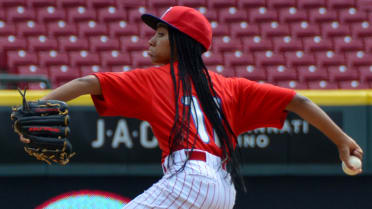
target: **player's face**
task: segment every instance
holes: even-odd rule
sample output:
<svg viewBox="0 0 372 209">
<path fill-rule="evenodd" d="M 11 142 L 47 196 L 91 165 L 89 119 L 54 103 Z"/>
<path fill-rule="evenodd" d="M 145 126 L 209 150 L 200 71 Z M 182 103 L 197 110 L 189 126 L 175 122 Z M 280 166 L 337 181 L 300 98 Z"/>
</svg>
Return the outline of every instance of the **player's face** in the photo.
<svg viewBox="0 0 372 209">
<path fill-rule="evenodd" d="M 167 27 L 159 26 L 156 31 L 154 35 L 149 41 L 149 49 L 148 53 L 151 58 L 152 62 L 155 64 L 168 64 L 170 60 L 170 47 L 168 35 L 168 31 Z"/>
</svg>

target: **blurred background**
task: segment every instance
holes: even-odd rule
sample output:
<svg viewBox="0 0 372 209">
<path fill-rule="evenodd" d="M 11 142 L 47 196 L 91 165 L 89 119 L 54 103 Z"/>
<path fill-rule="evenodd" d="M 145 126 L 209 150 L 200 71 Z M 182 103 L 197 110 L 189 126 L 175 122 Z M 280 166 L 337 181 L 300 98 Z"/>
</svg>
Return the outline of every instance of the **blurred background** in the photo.
<svg viewBox="0 0 372 209">
<path fill-rule="evenodd" d="M 307 122 L 290 113 L 282 130 L 268 128 L 255 130 L 241 135 L 238 139 L 242 156 L 242 172 L 247 183 L 248 193 L 239 192 L 235 208 L 280 209 L 309 208 L 366 209 L 371 208 L 372 186 L 371 152 L 372 84 L 372 0 L 137 0 L 0 0 L 0 201 L 2 208 L 23 209 L 46 208 L 48 203 L 61 202 L 48 208 L 116 208 L 144 191 L 161 177 L 160 152 L 148 122 L 127 118 L 98 116 L 89 96 L 83 96 L 70 102 L 71 122 L 71 141 L 77 154 L 67 166 L 49 166 L 32 158 L 27 155 L 12 128 L 9 118 L 11 106 L 21 104 L 21 98 L 15 88 L 28 88 L 27 99 L 32 100 L 39 99 L 53 89 L 73 79 L 96 72 L 123 72 L 152 65 L 147 55 L 148 41 L 154 32 L 140 20 L 141 14 L 150 13 L 159 16 L 172 5 L 184 5 L 192 7 L 203 13 L 211 23 L 213 31 L 213 47 L 202 56 L 208 69 L 229 77 L 242 77 L 259 82 L 266 82 L 293 89 L 310 98 L 324 109 L 330 117 L 362 146 L 365 152 L 364 173 L 359 176 L 347 176 L 342 172 L 336 147 Z M 100 195 L 112 200 L 112 203 L 103 202 L 99 199 Z M 89 193 L 86 199 L 80 197 Z M 71 196 L 69 200 L 62 199 Z"/>
</svg>

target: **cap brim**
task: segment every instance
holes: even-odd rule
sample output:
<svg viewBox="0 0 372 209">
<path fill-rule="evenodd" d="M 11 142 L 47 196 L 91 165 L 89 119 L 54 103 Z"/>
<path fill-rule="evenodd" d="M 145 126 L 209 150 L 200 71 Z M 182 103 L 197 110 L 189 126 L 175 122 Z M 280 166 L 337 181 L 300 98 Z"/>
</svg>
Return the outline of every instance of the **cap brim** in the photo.
<svg viewBox="0 0 372 209">
<path fill-rule="evenodd" d="M 164 21 L 157 17 L 150 14 L 143 14 L 141 17 L 142 21 L 150 27 L 154 29 L 155 31 L 157 28 L 158 23 L 162 23 L 168 26 L 169 27 L 173 27 L 171 28 L 177 29 L 177 28 L 170 24 Z"/>
</svg>

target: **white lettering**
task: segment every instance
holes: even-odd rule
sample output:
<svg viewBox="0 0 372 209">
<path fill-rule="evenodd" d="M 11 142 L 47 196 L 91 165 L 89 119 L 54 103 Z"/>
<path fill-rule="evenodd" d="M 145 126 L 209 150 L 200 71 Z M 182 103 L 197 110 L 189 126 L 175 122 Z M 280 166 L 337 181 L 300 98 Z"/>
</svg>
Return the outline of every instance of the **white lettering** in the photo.
<svg viewBox="0 0 372 209">
<path fill-rule="evenodd" d="M 152 127 L 150 125 L 147 121 L 143 121 L 140 125 L 140 141 L 141 145 L 145 148 L 152 149 L 152 148 L 156 148 L 158 144 L 158 142 L 155 136 L 150 140 L 148 140 L 148 129 Z"/>
<path fill-rule="evenodd" d="M 105 130 L 105 124 L 104 119 L 98 119 L 97 122 L 97 139 L 94 141 L 92 141 L 91 146 L 94 148 L 99 148 L 103 146 L 105 138 L 105 134 L 103 133 L 105 133 L 104 128 Z"/>
<path fill-rule="evenodd" d="M 269 145 L 270 141 L 269 137 L 267 135 L 261 134 L 259 135 L 258 135 L 256 139 L 256 143 L 259 148 L 265 148 Z"/>
<path fill-rule="evenodd" d="M 303 123 L 303 133 L 308 134 L 309 132 L 309 126 L 308 122 L 304 120 Z"/>
<path fill-rule="evenodd" d="M 280 133 L 285 133 L 283 132 L 291 133 L 292 132 L 289 122 L 286 120 L 283 127 L 280 131 Z"/>
<path fill-rule="evenodd" d="M 302 120 L 292 120 L 291 123 L 294 127 L 294 133 L 299 134 L 301 130 L 300 128 L 302 124 Z"/>
<path fill-rule="evenodd" d="M 243 146 L 248 148 L 249 147 L 254 148 L 255 146 L 255 135 L 244 135 L 244 142 Z"/>
<path fill-rule="evenodd" d="M 113 139 L 112 143 L 112 147 L 114 148 L 118 148 L 121 142 L 125 144 L 127 148 L 132 148 L 133 146 L 132 140 L 129 134 L 129 131 L 126 120 L 122 119 L 121 118 L 118 122 Z"/>
</svg>

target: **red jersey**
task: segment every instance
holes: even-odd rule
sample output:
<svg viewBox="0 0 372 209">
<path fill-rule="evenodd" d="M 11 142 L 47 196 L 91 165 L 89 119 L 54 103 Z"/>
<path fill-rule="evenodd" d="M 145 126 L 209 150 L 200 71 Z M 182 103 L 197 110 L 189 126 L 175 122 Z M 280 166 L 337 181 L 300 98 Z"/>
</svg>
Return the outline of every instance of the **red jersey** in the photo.
<svg viewBox="0 0 372 209">
<path fill-rule="evenodd" d="M 145 69 L 137 69 L 126 72 L 112 72 L 98 73 L 94 74 L 99 80 L 101 87 L 102 95 L 98 96 L 92 96 L 93 101 L 99 114 L 103 116 L 119 116 L 133 118 L 148 121 L 156 138 L 162 151 L 162 162 L 169 153 L 169 138 L 174 121 L 175 112 L 174 89 L 172 79 L 170 73 L 170 64 L 158 67 L 152 67 Z M 219 101 L 235 135 L 261 127 L 272 127 L 281 128 L 287 115 L 285 109 L 287 105 L 292 99 L 295 94 L 293 90 L 282 88 L 268 84 L 261 84 L 242 78 L 226 78 L 213 72 L 209 71 L 210 76 Z M 193 143 L 194 137 L 198 137 L 194 148 L 206 151 L 217 156 L 222 156 L 222 151 L 215 139 L 214 132 L 211 125 L 203 112 L 201 104 L 197 98 L 195 90 L 192 91 L 195 108 L 191 108 L 190 131 L 188 139 L 190 145 Z M 180 94 L 179 107 L 182 107 L 182 102 L 186 103 Z M 175 66 L 175 70 L 177 73 L 177 67 Z"/>
</svg>

